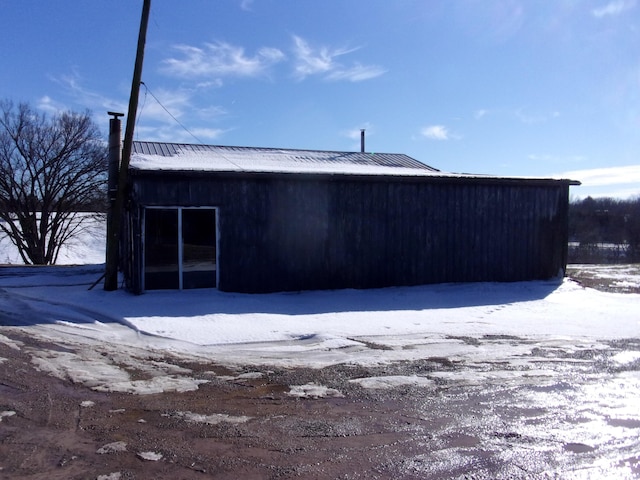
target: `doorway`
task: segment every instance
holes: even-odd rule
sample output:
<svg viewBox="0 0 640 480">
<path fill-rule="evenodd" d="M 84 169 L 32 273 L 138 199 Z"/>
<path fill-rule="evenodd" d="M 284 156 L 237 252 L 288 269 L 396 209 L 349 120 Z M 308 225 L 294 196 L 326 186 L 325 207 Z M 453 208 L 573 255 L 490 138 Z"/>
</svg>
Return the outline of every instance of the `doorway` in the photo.
<svg viewBox="0 0 640 480">
<path fill-rule="evenodd" d="M 213 208 L 192 208 L 182 207 L 164 208 L 146 207 L 144 217 L 144 267 L 144 289 L 174 289 L 215 288 L 217 284 L 217 210 Z"/>
</svg>

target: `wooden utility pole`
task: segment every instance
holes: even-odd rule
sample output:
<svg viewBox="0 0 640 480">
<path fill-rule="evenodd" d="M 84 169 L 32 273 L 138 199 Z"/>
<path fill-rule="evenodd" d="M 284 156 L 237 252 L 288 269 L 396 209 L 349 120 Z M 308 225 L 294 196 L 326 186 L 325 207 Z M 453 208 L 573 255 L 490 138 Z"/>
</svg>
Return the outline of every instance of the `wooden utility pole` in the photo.
<svg viewBox="0 0 640 480">
<path fill-rule="evenodd" d="M 107 240 L 106 264 L 104 289 L 108 291 L 116 290 L 118 286 L 118 267 L 120 262 L 119 255 L 121 225 L 123 215 L 129 164 L 131 156 L 134 130 L 142 74 L 142 70 L 147 29 L 151 0 L 144 0 L 139 33 L 134 71 L 131 89 L 121 162 L 119 170 L 116 194 L 111 221 L 111 226 Z"/>
</svg>

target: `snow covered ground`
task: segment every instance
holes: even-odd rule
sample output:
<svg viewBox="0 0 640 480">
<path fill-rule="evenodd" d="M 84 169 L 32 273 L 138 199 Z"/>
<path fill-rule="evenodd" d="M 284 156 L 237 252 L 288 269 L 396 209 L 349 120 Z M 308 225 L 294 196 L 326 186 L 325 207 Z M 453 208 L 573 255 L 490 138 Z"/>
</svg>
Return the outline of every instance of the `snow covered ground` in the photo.
<svg viewBox="0 0 640 480">
<path fill-rule="evenodd" d="M 88 287 L 102 275 L 103 266 L 89 264 L 100 255 L 100 237 L 96 235 L 75 250 L 69 249 L 64 261 L 88 265 L 71 267 L 37 267 L 9 266 L 0 268 L 0 325 L 24 330 L 52 341 L 85 346 L 81 354 L 62 351 L 33 352 L 42 369 L 89 384 L 96 389 L 144 392 L 197 387 L 162 362 L 153 364 L 162 380 L 135 385 L 124 371 L 119 371 L 115 361 L 105 363 L 105 357 L 146 358 L 145 368 L 149 368 L 149 359 L 170 355 L 228 365 L 323 367 L 340 363 L 376 365 L 397 361 L 439 357 L 479 364 L 506 362 L 502 373 L 487 374 L 495 380 L 533 374 L 526 360 L 534 348 L 572 350 L 605 348 L 604 340 L 640 338 L 640 294 L 606 293 L 582 287 L 571 280 L 542 282 L 451 284 L 366 290 L 347 290 L 253 295 L 225 293 L 214 290 L 154 291 L 137 297 L 124 291 L 104 292 L 101 285 L 89 291 Z M 367 387 L 403 383 L 421 384 L 424 378 L 366 380 Z M 0 258 L 15 257 L 4 241 Z M 635 357 L 620 360 L 637 361 Z"/>
<path fill-rule="evenodd" d="M 77 238 L 73 238 L 61 247 L 57 263 L 61 265 L 84 264 L 97 264 L 105 262 L 105 250 L 106 240 L 105 221 L 98 218 L 92 219 L 85 223 L 83 231 Z M 22 260 L 17 249 L 3 232 L 0 231 L 0 265 L 5 264 L 22 264 Z"/>
</svg>

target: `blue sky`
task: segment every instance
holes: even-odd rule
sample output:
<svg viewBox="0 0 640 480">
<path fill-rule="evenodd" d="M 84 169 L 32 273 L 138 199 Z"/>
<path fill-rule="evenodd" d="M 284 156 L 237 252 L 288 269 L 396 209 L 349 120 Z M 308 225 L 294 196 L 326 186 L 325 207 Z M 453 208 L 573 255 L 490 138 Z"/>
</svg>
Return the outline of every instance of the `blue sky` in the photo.
<svg viewBox="0 0 640 480">
<path fill-rule="evenodd" d="M 136 139 L 231 145 L 331 150 L 360 150 L 359 129 L 366 128 L 366 151 L 405 153 L 443 171 L 517 176 L 564 177 L 583 181 L 583 187 L 572 187 L 572 196 L 640 196 L 640 0 L 186 0 L 152 0 L 136 134 Z M 109 110 L 127 112 L 142 0 L 0 0 L 0 98 L 28 102 L 52 114 L 61 110 L 91 110 L 106 137 Z"/>
</svg>

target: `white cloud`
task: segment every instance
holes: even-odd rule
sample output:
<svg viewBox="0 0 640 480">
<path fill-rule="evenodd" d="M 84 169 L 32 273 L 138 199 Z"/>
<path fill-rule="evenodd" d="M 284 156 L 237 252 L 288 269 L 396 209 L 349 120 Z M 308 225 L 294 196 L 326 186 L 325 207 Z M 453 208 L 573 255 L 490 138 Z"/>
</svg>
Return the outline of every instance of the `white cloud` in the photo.
<svg viewBox="0 0 640 480">
<path fill-rule="evenodd" d="M 212 128 L 202 127 L 199 127 L 191 130 L 191 132 L 198 138 L 202 140 L 207 140 L 209 141 L 219 139 L 223 134 L 228 132 L 228 129 Z"/>
<path fill-rule="evenodd" d="M 200 104 L 195 100 L 195 96 L 203 90 L 221 85 L 217 82 L 203 82 L 193 89 L 180 88 L 176 89 L 158 88 L 150 91 L 144 83 L 140 92 L 136 125 L 136 139 L 195 142 L 194 136 L 203 142 L 215 140 L 225 133 L 223 129 L 209 128 L 212 121 L 227 113 L 221 106 Z M 72 105 L 80 105 L 93 111 L 94 119 L 105 132 L 108 128 L 106 111 L 128 112 L 128 101 L 114 100 L 85 88 L 81 76 L 74 70 L 69 74 L 51 78 L 65 89 L 72 101 Z M 37 103 L 38 108 L 52 115 L 72 108 L 48 96 L 44 96 Z M 202 124 L 206 127 L 195 127 Z"/>
<path fill-rule="evenodd" d="M 361 130 L 364 129 L 365 131 L 365 143 L 370 137 L 375 135 L 375 128 L 370 122 L 366 122 L 358 126 L 341 132 L 341 135 L 353 141 L 351 148 L 351 150 L 356 151 L 360 151 L 361 145 Z"/>
<path fill-rule="evenodd" d="M 550 114 L 531 114 L 526 112 L 522 109 L 517 109 L 515 112 L 516 117 L 523 123 L 528 124 L 533 124 L 545 122 L 549 119 L 550 115 L 553 118 L 557 118 L 558 115 L 556 111 Z"/>
<path fill-rule="evenodd" d="M 210 106 L 204 106 L 193 110 L 193 112 L 197 117 L 205 120 L 210 121 L 214 118 L 220 117 L 227 114 L 229 112 L 221 106 L 212 105 Z"/>
<path fill-rule="evenodd" d="M 216 86 L 221 86 L 221 77 L 231 76 L 242 77 L 253 77 L 264 75 L 270 67 L 285 60 L 286 56 L 280 49 L 269 47 L 263 47 L 252 56 L 246 54 L 244 48 L 224 42 L 208 43 L 201 47 L 181 44 L 172 47 L 178 54 L 162 61 L 161 70 L 165 74 L 181 78 L 207 78 L 207 83 L 217 82 Z M 386 73 L 385 69 L 376 65 L 366 65 L 356 62 L 348 66 L 337 61 L 338 57 L 357 51 L 360 48 L 345 48 L 331 49 L 327 47 L 313 47 L 302 37 L 293 34 L 293 66 L 295 78 L 302 80 L 313 75 L 323 76 L 326 80 L 359 82 L 371 79 Z"/>
<path fill-rule="evenodd" d="M 53 114 L 54 115 L 69 109 L 62 103 L 55 100 L 48 96 L 44 96 L 39 99 L 37 104 L 37 108 L 49 114 Z"/>
<path fill-rule="evenodd" d="M 512 118 L 514 117 L 521 122 L 527 124 L 534 124 L 546 122 L 561 117 L 561 112 L 557 110 L 543 112 L 537 111 L 531 112 L 531 109 L 521 108 L 498 108 L 486 109 L 482 108 L 473 112 L 474 119 L 479 120 L 488 117 L 488 116 L 505 118 Z"/>
<path fill-rule="evenodd" d="M 624 185 L 633 183 L 640 184 L 640 165 L 629 165 L 627 166 L 609 167 L 569 171 L 563 173 L 558 175 L 553 176 L 557 178 L 567 178 L 580 181 L 586 187 L 618 185 Z M 635 189 L 640 192 L 640 185 Z"/>
<path fill-rule="evenodd" d="M 475 112 L 474 113 L 474 118 L 479 120 L 480 119 L 484 117 L 489 113 L 488 110 L 484 109 L 480 109 Z"/>
<path fill-rule="evenodd" d="M 212 143 L 228 131 L 224 129 L 208 128 L 205 127 L 193 128 L 187 131 L 175 124 L 172 125 L 168 124 L 159 126 L 146 124 L 136 125 L 136 138 L 143 139 L 147 141 L 160 141 L 173 142 L 196 143 Z"/>
<path fill-rule="evenodd" d="M 170 117 L 180 118 L 186 110 L 191 110 L 190 105 L 191 96 L 190 92 L 182 90 L 177 90 L 159 89 L 153 92 L 155 98 L 149 94 L 143 84 L 140 94 L 138 108 L 138 115 L 139 119 L 159 121 L 175 124 L 175 120 Z"/>
<path fill-rule="evenodd" d="M 227 130 L 209 127 L 212 121 L 227 113 L 223 108 L 215 105 L 193 106 L 196 102 L 194 99 L 195 91 L 182 89 L 173 90 L 160 88 L 151 95 L 146 95 L 147 91 L 144 84 L 140 95 L 137 132 L 138 137 L 146 140 L 173 141 L 192 143 L 206 143 L 219 138 Z M 205 127 L 195 126 L 204 123 Z"/>
<path fill-rule="evenodd" d="M 449 131 L 446 126 L 440 125 L 434 125 L 425 127 L 420 131 L 423 136 L 432 140 L 448 140 L 452 137 Z"/>
<path fill-rule="evenodd" d="M 602 18 L 608 16 L 614 16 L 622 14 L 622 13 L 635 7 L 636 3 L 636 0 L 613 0 L 606 4 L 605 6 L 598 8 L 592 10 L 592 15 L 597 18 Z"/>
<path fill-rule="evenodd" d="M 293 36 L 294 46 L 295 64 L 294 69 L 295 75 L 300 81 L 311 75 L 324 75 L 327 80 L 347 80 L 353 82 L 357 82 L 366 80 L 380 76 L 386 72 L 382 67 L 371 65 L 363 65 L 356 63 L 352 66 L 345 66 L 336 61 L 336 58 L 356 51 L 360 48 L 344 49 L 338 49 L 332 50 L 326 47 L 315 48 L 311 47 L 307 41 L 296 35 Z"/>
<path fill-rule="evenodd" d="M 186 45 L 175 45 L 173 49 L 181 54 L 180 58 L 169 58 L 164 60 L 161 70 L 167 74 L 183 78 L 233 76 L 250 77 L 262 75 L 273 65 L 285 59 L 285 54 L 275 48 L 263 47 L 252 57 L 246 55 L 243 47 L 236 46 L 223 42 L 208 43 L 202 48 Z"/>
<path fill-rule="evenodd" d="M 328 80 L 347 80 L 353 82 L 358 82 L 374 78 L 386 73 L 386 70 L 378 66 L 373 65 L 367 66 L 359 64 L 355 64 L 353 67 L 346 69 L 339 68 L 332 72 L 327 77 Z"/>
<path fill-rule="evenodd" d="M 572 162 L 576 163 L 585 161 L 587 158 L 581 155 L 576 155 L 564 156 L 548 154 L 529 154 L 528 159 L 538 162 L 553 162 L 557 163 L 562 162 Z"/>
<path fill-rule="evenodd" d="M 350 52 L 347 50 L 340 50 L 330 51 L 327 47 L 322 47 L 316 50 L 310 47 L 305 40 L 298 36 L 293 35 L 294 45 L 294 51 L 296 58 L 296 64 L 295 69 L 296 75 L 300 78 L 304 78 L 307 76 L 320 73 L 326 73 L 333 70 L 336 66 L 333 58 Z"/>
<path fill-rule="evenodd" d="M 640 187 L 615 188 L 615 186 L 610 188 L 599 188 L 595 187 L 590 189 L 583 189 L 583 185 L 576 188 L 572 188 L 571 193 L 571 198 L 581 199 L 589 196 L 593 198 L 605 198 L 628 199 L 633 199 L 640 198 Z"/>
<path fill-rule="evenodd" d="M 354 128 L 348 130 L 343 133 L 344 136 L 353 140 L 360 140 L 361 136 L 361 130 L 365 128 L 365 135 L 374 135 L 374 128 L 369 122 L 365 122 L 362 126 Z"/>
<path fill-rule="evenodd" d="M 197 83 L 195 87 L 199 89 L 220 88 L 224 85 L 221 79 L 215 79 L 213 80 L 209 80 Z"/>
</svg>

